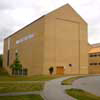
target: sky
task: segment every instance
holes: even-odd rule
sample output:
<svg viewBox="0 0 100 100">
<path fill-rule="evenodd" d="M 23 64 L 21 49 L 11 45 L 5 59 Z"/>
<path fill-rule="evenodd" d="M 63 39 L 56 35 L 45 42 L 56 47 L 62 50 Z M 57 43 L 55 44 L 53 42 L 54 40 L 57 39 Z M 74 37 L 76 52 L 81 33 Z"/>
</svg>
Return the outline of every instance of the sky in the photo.
<svg viewBox="0 0 100 100">
<path fill-rule="evenodd" d="M 47 13 L 52 11 L 68 3 L 73 7 L 76 11 L 88 24 L 88 42 L 91 44 L 100 43 L 100 10 L 100 0 L 0 0 L 0 53 L 3 53 L 3 42 L 4 38 L 12 34 L 23 27 L 35 20 L 42 16 L 43 15 L 47 14 Z"/>
</svg>

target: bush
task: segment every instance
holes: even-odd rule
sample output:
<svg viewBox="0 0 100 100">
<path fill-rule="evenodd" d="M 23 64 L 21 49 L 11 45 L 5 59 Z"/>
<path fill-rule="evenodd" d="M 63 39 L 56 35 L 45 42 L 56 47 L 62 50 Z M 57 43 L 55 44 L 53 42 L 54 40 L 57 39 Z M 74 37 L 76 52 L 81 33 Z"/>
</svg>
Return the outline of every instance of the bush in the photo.
<svg viewBox="0 0 100 100">
<path fill-rule="evenodd" d="M 52 74 L 54 70 L 54 68 L 52 67 L 50 67 L 49 70 L 50 75 L 52 75 Z"/>
</svg>

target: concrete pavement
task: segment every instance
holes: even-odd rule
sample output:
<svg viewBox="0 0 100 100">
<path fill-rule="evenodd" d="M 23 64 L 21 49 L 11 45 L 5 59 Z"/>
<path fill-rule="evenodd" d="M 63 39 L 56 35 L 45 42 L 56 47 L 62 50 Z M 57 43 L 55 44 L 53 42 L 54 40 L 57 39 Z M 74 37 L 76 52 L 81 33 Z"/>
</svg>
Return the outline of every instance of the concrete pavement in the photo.
<svg viewBox="0 0 100 100">
<path fill-rule="evenodd" d="M 89 77 L 81 78 L 79 79 L 74 81 L 72 86 L 73 88 L 77 88 L 82 89 L 86 91 L 96 95 L 99 96 L 100 96 L 100 76 L 87 76 Z"/>
<path fill-rule="evenodd" d="M 41 94 L 41 92 L 39 91 L 35 91 L 33 92 L 18 92 L 6 93 L 1 93 L 0 96 L 18 96 L 23 95 L 36 94 Z"/>
<path fill-rule="evenodd" d="M 67 77 L 56 79 L 46 82 L 44 89 L 42 94 L 45 99 L 46 100 L 77 100 L 69 96 L 65 93 L 65 89 L 68 89 L 72 87 L 70 86 L 65 86 L 61 85 L 61 82 L 66 79 L 73 77 L 74 76 L 67 76 Z"/>
</svg>

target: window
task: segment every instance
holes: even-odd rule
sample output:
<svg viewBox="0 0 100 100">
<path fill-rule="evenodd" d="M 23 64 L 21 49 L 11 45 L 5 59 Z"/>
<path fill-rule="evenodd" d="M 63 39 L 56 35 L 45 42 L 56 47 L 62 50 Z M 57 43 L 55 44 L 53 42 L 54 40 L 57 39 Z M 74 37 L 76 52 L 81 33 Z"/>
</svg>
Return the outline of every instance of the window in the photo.
<svg viewBox="0 0 100 100">
<path fill-rule="evenodd" d="M 8 38 L 8 49 L 10 49 L 10 38 Z"/>
<path fill-rule="evenodd" d="M 23 71 L 24 70 L 20 69 L 18 74 L 20 75 L 18 76 L 21 76 Z"/>
<path fill-rule="evenodd" d="M 90 63 L 90 65 L 93 65 L 93 63 Z"/>
<path fill-rule="evenodd" d="M 100 56 L 100 54 L 97 55 Z"/>
<path fill-rule="evenodd" d="M 90 54 L 89 57 L 96 57 L 98 55 L 96 54 Z"/>
<path fill-rule="evenodd" d="M 95 65 L 99 66 L 100 64 L 100 63 L 90 63 L 88 64 L 92 66 L 93 65 L 94 65 L 97 66 Z"/>
<path fill-rule="evenodd" d="M 95 53 L 94 57 L 98 56 L 96 55 Z"/>
<path fill-rule="evenodd" d="M 94 63 L 94 65 L 97 65 L 97 63 Z"/>
<path fill-rule="evenodd" d="M 35 33 L 31 33 L 33 34 L 30 34 L 18 40 L 16 40 L 16 44 L 19 44 L 30 39 L 34 38 L 35 34 L 34 36 Z"/>
<path fill-rule="evenodd" d="M 27 69 L 22 69 L 18 70 L 12 69 L 12 75 L 19 76 L 27 76 L 27 72 L 28 73 Z"/>
<path fill-rule="evenodd" d="M 93 57 L 92 53 L 91 55 L 90 53 L 90 57 Z"/>
<path fill-rule="evenodd" d="M 9 66 L 9 62 L 10 50 L 8 50 L 7 53 L 7 66 Z"/>
<path fill-rule="evenodd" d="M 27 74 L 27 69 L 23 69 L 23 75 L 26 76 Z"/>
</svg>

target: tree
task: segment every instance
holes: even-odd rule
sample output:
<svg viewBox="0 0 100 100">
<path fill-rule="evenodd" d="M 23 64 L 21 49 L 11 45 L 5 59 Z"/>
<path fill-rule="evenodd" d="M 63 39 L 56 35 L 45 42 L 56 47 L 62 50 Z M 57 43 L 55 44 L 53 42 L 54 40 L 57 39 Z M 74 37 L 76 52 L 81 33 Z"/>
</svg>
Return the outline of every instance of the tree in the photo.
<svg viewBox="0 0 100 100">
<path fill-rule="evenodd" d="M 49 70 L 50 75 L 52 75 L 52 74 L 54 70 L 54 68 L 52 67 L 50 67 Z"/>
<path fill-rule="evenodd" d="M 11 66 L 11 68 L 15 70 L 19 70 L 22 69 L 22 65 L 19 60 L 18 53 L 16 53 L 16 58 L 14 62 Z"/>
<path fill-rule="evenodd" d="M 3 56 L 4 55 L 0 54 L 0 67 L 4 66 L 3 65 Z"/>
</svg>

